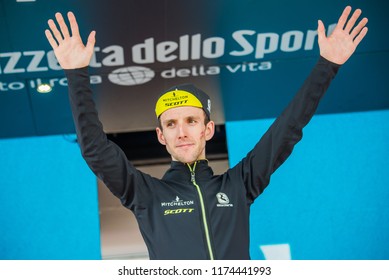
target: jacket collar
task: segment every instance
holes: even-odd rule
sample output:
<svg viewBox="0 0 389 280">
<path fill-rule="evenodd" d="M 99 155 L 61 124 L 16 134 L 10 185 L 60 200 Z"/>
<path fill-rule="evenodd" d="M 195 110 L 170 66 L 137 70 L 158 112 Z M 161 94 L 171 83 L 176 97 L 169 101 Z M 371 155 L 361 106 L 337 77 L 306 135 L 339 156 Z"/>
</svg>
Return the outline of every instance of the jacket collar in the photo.
<svg viewBox="0 0 389 280">
<path fill-rule="evenodd" d="M 172 161 L 171 166 L 166 172 L 162 179 L 169 181 L 175 181 L 186 182 L 191 180 L 191 172 L 189 167 L 187 164 L 177 161 Z M 209 179 L 213 176 L 213 172 L 212 168 L 208 164 L 208 160 L 198 160 L 195 164 L 191 164 L 191 169 L 195 171 L 196 179 L 202 180 L 201 181 Z"/>
</svg>

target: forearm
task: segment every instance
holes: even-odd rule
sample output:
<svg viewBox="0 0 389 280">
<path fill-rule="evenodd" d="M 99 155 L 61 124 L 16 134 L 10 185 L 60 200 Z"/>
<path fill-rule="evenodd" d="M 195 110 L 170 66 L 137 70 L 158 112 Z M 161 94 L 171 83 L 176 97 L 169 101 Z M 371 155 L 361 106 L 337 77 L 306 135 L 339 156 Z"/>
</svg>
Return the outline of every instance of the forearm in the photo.
<svg viewBox="0 0 389 280">
<path fill-rule="evenodd" d="M 312 71 L 296 95 L 271 127 L 268 132 L 274 135 L 275 139 L 279 139 L 278 152 L 273 163 L 271 172 L 274 172 L 286 159 L 290 154 L 295 144 L 296 144 L 302 139 L 302 129 L 309 123 L 317 109 L 320 101 L 325 94 L 331 82 L 335 76 L 340 66 L 328 61 L 322 57 L 320 58 Z"/>
<path fill-rule="evenodd" d="M 117 145 L 108 140 L 98 116 L 95 104 L 92 97 L 92 91 L 90 87 L 89 77 L 87 68 L 82 68 L 71 70 L 64 70 L 68 79 L 69 95 L 72 112 L 79 144 L 83 157 L 96 176 L 100 178 L 115 195 L 121 199 L 123 204 L 127 204 L 132 200 L 133 194 L 134 179 L 136 171 L 134 167 L 128 162 L 125 154 Z"/>
<path fill-rule="evenodd" d="M 321 57 L 300 89 L 293 99 L 278 118 L 274 122 L 254 148 L 242 161 L 242 166 L 245 174 L 247 174 L 246 179 L 246 185 L 248 189 L 248 196 L 250 200 L 254 200 L 263 191 L 270 181 L 270 177 L 275 171 L 291 154 L 294 147 L 302 138 L 302 131 L 311 119 L 315 112 L 321 99 L 324 95 L 340 66 L 330 62 Z"/>
<path fill-rule="evenodd" d="M 82 153 L 85 158 L 91 158 L 99 152 L 98 150 L 107 139 L 97 113 L 90 86 L 89 77 L 87 68 L 79 68 L 81 69 L 65 70 L 66 75 L 68 79 L 69 97 L 71 107 L 78 140 Z"/>
</svg>

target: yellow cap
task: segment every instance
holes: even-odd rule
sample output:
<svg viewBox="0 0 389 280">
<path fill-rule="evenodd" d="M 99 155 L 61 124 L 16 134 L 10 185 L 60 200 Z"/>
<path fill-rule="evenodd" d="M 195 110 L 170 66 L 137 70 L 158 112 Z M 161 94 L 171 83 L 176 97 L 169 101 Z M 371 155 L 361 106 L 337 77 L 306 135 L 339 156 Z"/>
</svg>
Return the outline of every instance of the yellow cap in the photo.
<svg viewBox="0 0 389 280">
<path fill-rule="evenodd" d="M 199 99 L 194 95 L 188 91 L 182 90 L 177 89 L 177 90 L 168 91 L 161 96 L 160 97 L 157 102 L 155 110 L 157 118 L 164 112 L 169 109 L 178 107 L 187 106 L 191 106 L 201 108 L 203 108 L 203 106 Z"/>
</svg>

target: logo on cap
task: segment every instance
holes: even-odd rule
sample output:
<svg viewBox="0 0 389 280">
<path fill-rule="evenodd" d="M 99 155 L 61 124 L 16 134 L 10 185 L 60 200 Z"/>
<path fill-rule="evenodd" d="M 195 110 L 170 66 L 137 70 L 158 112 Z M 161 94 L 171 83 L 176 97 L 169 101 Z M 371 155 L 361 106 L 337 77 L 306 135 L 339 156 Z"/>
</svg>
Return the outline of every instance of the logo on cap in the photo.
<svg viewBox="0 0 389 280">
<path fill-rule="evenodd" d="M 156 114 L 157 118 L 158 117 L 164 112 L 169 109 L 178 107 L 187 106 L 191 106 L 201 108 L 203 108 L 202 104 L 198 98 L 191 93 L 183 90 L 177 90 L 170 91 L 164 94 L 158 99 L 155 110 Z"/>
</svg>

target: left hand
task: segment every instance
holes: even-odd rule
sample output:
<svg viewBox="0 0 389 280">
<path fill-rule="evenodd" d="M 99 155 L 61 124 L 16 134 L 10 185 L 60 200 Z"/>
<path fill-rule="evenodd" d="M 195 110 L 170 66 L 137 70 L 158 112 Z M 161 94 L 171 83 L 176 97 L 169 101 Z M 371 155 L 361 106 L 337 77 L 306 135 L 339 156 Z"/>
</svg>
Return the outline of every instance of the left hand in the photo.
<svg viewBox="0 0 389 280">
<path fill-rule="evenodd" d="M 352 8 L 348 5 L 344 10 L 338 21 L 337 25 L 330 36 L 326 36 L 323 22 L 319 19 L 318 24 L 318 40 L 321 56 L 332 62 L 340 65 L 345 63 L 349 59 L 356 49 L 359 44 L 365 36 L 368 30 L 369 29 L 365 26 L 369 19 L 363 18 L 356 27 L 355 24 L 362 12 L 360 9 L 355 10 L 352 16 L 347 20 Z"/>
</svg>

